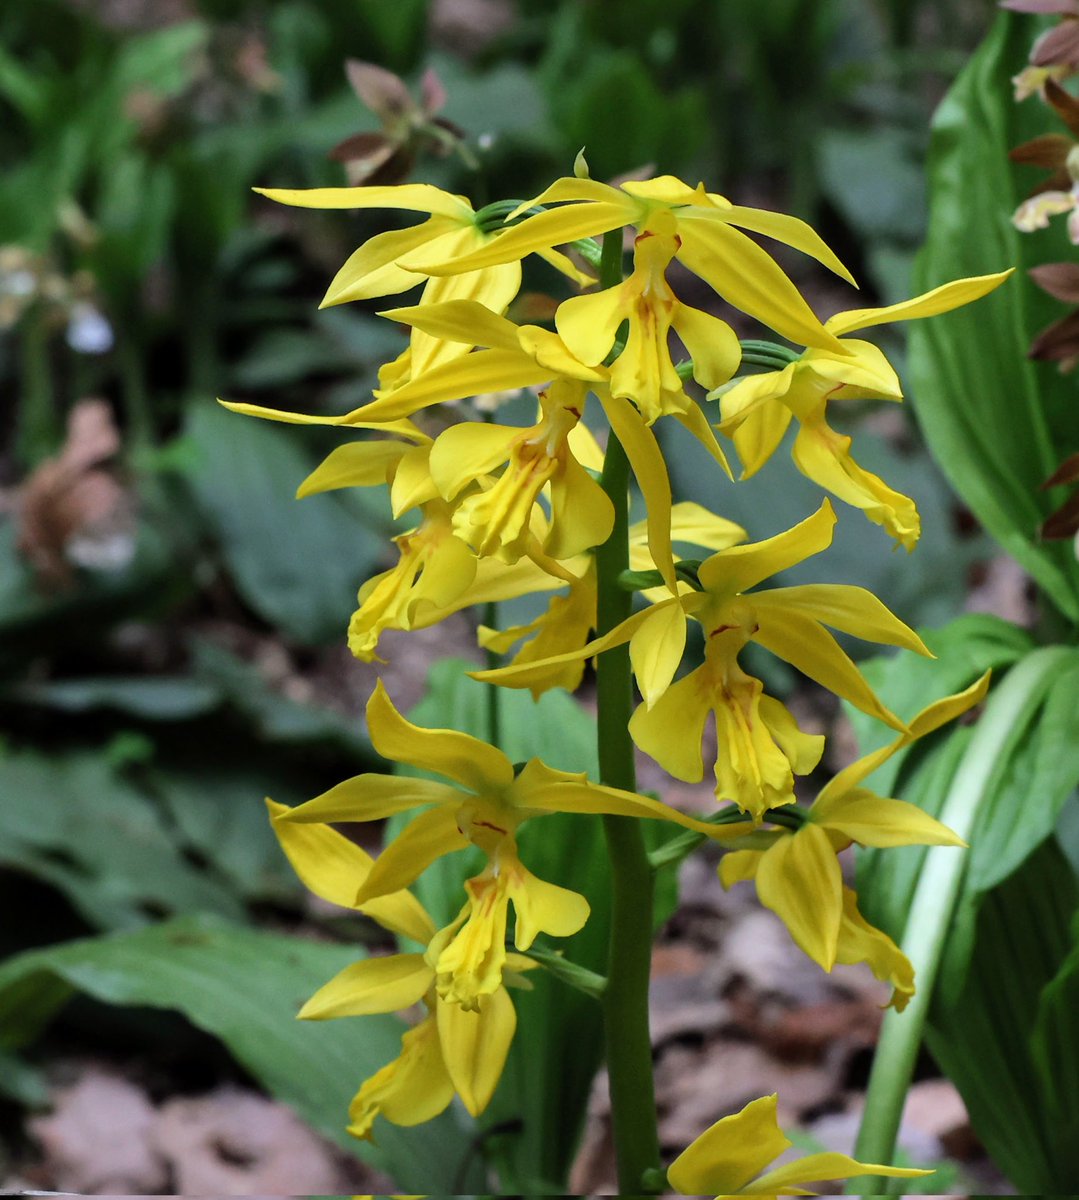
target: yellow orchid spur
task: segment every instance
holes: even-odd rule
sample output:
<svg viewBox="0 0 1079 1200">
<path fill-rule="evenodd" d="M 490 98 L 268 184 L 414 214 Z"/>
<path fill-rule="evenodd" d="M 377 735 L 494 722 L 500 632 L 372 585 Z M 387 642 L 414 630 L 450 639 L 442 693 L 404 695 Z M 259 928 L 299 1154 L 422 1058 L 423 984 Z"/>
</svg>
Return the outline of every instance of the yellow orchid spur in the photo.
<svg viewBox="0 0 1079 1200">
<path fill-rule="evenodd" d="M 439 1001 L 430 960 L 438 936 L 430 916 L 410 892 L 402 890 L 357 906 L 353 897 L 371 871 L 374 861 L 362 848 L 327 826 L 287 822 L 288 807 L 267 800 L 273 831 L 298 876 L 308 889 L 331 903 L 362 912 L 386 928 L 428 947 L 426 953 L 367 958 L 346 968 L 308 1000 L 299 1013 L 301 1019 L 316 1020 L 394 1012 L 422 1002 L 427 1014 L 402 1036 L 402 1053 L 364 1082 L 351 1103 L 348 1131 L 355 1137 L 369 1140 L 377 1117 L 408 1127 L 430 1120 L 446 1108 L 456 1093 L 473 1117 L 485 1110 L 497 1087 L 516 1028 L 516 1011 L 504 987 L 481 999 L 474 1012 Z M 532 968 L 531 961 L 511 953 L 507 962 L 516 973 Z"/>
<path fill-rule="evenodd" d="M 781 827 L 754 835 L 755 848 L 733 850 L 722 858 L 718 873 L 725 889 L 740 881 L 754 880 L 760 902 L 783 920 L 797 945 L 828 973 L 836 963 L 866 962 L 878 978 L 892 983 L 891 1005 L 901 1012 L 914 993 L 913 969 L 891 938 L 865 921 L 857 909 L 855 892 L 843 885 L 837 854 L 852 844 L 881 848 L 914 845 L 965 846 L 960 837 L 912 803 L 877 796 L 860 785 L 868 776 L 894 754 L 962 715 L 985 698 L 991 677 L 988 672 L 966 689 L 925 706 L 910 722 L 907 730 L 883 747 L 850 764 L 823 787 L 798 828 Z"/>
<path fill-rule="evenodd" d="M 995 289 L 1013 273 L 1009 271 L 952 281 L 916 297 L 886 307 L 857 309 L 838 313 L 825 322 L 825 328 L 840 339 L 841 350 L 811 346 L 781 370 L 752 375 L 729 387 L 723 386 L 709 395 L 720 398 L 722 420 L 716 427 L 733 439 L 743 465 L 742 478 L 751 477 L 772 456 L 793 417 L 799 421 L 799 431 L 792 448 L 793 461 L 802 473 L 841 500 L 863 510 L 870 521 L 880 525 L 909 552 L 920 535 L 920 520 L 913 500 L 891 489 L 884 481 L 858 464 L 851 455 L 851 439 L 836 432 L 827 422 L 826 407 L 831 400 L 870 399 L 901 401 L 902 393 L 898 377 L 881 350 L 870 342 L 841 336 L 888 322 L 927 318 L 973 302 Z"/>
<path fill-rule="evenodd" d="M 718 749 L 715 770 L 717 799 L 732 801 L 758 821 L 767 809 L 793 802 L 793 775 L 811 772 L 823 752 L 823 737 L 804 734 L 783 704 L 764 694 L 761 682 L 743 671 L 737 657 L 752 640 L 860 709 L 898 730 L 906 728 L 882 703 L 826 626 L 863 639 L 931 655 L 919 637 L 867 590 L 851 585 L 813 584 L 751 591 L 770 577 L 822 551 L 831 543 L 836 517 L 827 499 L 816 514 L 774 538 L 720 550 L 704 561 L 697 570 L 698 588 L 657 601 L 607 634 L 570 653 L 541 661 L 473 673 L 475 678 L 512 687 L 530 687 L 547 670 L 573 658 L 588 658 L 628 641 L 635 676 L 644 700 L 629 723 L 634 742 L 676 778 L 694 782 L 703 778 L 702 737 L 710 713 L 717 723 Z M 704 627 L 705 663 L 675 682 L 674 677 L 685 649 L 687 614 Z"/>
<path fill-rule="evenodd" d="M 552 812 L 613 815 L 666 820 L 719 841 L 740 835 L 747 825 L 716 826 L 688 816 L 656 800 L 588 782 L 585 775 L 556 771 L 534 758 L 518 771 L 503 752 L 467 734 L 447 729 L 427 729 L 411 724 L 395 709 L 380 680 L 367 705 L 368 731 L 375 750 L 387 759 L 440 775 L 452 782 L 364 773 L 281 815 L 281 822 L 324 823 L 374 820 L 423 807 L 382 853 L 352 899 L 358 906 L 406 888 L 437 858 L 475 844 L 488 856 L 487 868 L 466 883 L 468 898 L 457 919 L 443 933 L 434 967 L 440 995 L 470 1009 L 501 986 L 510 903 L 516 915 L 513 944 L 525 952 L 540 932 L 567 938 L 584 926 L 590 907 L 581 895 L 535 877 L 519 860 L 515 835 L 522 822 Z"/>
<path fill-rule="evenodd" d="M 806 1183 L 839 1180 L 865 1175 L 911 1178 L 932 1174 L 928 1170 L 863 1163 L 843 1154 L 832 1152 L 813 1153 L 770 1170 L 771 1164 L 794 1144 L 781 1131 L 777 1118 L 778 1097 L 774 1094 L 751 1102 L 737 1113 L 717 1121 L 678 1156 L 667 1171 L 669 1185 L 684 1196 L 713 1195 L 719 1200 L 729 1196 L 765 1195 L 772 1196 L 789 1195 L 802 1196 L 818 1194 L 801 1187 Z"/>
</svg>

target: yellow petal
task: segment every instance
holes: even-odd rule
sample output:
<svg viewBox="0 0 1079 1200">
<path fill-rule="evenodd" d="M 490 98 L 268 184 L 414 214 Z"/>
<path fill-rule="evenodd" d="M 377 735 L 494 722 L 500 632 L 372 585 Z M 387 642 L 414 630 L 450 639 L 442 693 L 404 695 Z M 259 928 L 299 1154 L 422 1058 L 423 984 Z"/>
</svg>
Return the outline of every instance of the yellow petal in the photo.
<svg viewBox="0 0 1079 1200">
<path fill-rule="evenodd" d="M 217 402 L 230 411 L 281 423 L 308 425 L 342 425 L 351 414 L 343 414 L 339 416 L 317 416 L 286 411 L 247 403 L 226 401 L 219 398 Z"/>
<path fill-rule="evenodd" d="M 347 487 L 364 487 L 385 484 L 402 456 L 412 449 L 407 443 L 390 441 L 356 441 L 336 447 L 311 474 L 306 477 L 297 490 L 296 498 L 303 498 L 314 494 Z"/>
<path fill-rule="evenodd" d="M 669 687 L 680 664 L 686 643 L 686 616 L 679 605 L 658 606 L 635 633 L 630 643 L 630 653 L 632 668 L 646 706 L 650 709 Z"/>
<path fill-rule="evenodd" d="M 480 269 L 522 259 L 531 253 L 609 231 L 625 224 L 626 209 L 622 204 L 600 203 L 571 206 L 538 214 L 499 234 L 482 248 L 452 263 L 442 263 L 425 259 L 421 250 L 401 265 L 433 276 Z"/>
<path fill-rule="evenodd" d="M 480 740 L 454 730 L 421 728 L 407 721 L 394 707 L 380 679 L 367 705 L 368 730 L 376 751 L 387 759 L 443 775 L 478 793 L 509 786 L 514 776 L 512 764 L 502 752 Z M 418 781 L 408 780 L 410 786 Z"/>
<path fill-rule="evenodd" d="M 648 515 L 648 544 L 653 563 L 663 576 L 670 591 L 675 589 L 674 561 L 670 535 L 672 495 L 665 459 L 655 436 L 635 408 L 625 399 L 611 395 L 607 389 L 601 389 L 599 396 L 612 430 L 624 449 L 645 501 Z"/>
<path fill-rule="evenodd" d="M 602 362 L 613 347 L 620 323 L 629 316 L 631 298 L 623 284 L 592 294 L 576 297 L 563 301 L 558 307 L 555 318 L 557 332 L 571 353 L 585 363 L 594 366 Z"/>
<path fill-rule="evenodd" d="M 792 418 L 791 410 L 778 401 L 763 403 L 746 414 L 733 430 L 731 435 L 743 468 L 741 474 L 742 479 L 752 478 L 771 457 L 782 441 Z"/>
<path fill-rule="evenodd" d="M 688 220 L 679 221 L 679 233 L 683 240 L 677 256 L 689 269 L 707 281 L 717 293 L 738 309 L 762 322 L 797 344 L 828 348 L 842 355 L 842 343 L 821 324 L 795 286 L 770 256 L 746 235 L 720 221 Z"/>
<path fill-rule="evenodd" d="M 601 202 L 627 205 L 627 223 L 630 218 L 628 214 L 636 209 L 620 191 L 610 185 L 598 181 L 567 176 L 557 180 L 537 196 L 521 205 L 511 217 L 518 215 L 534 207 L 573 201 Z"/>
<path fill-rule="evenodd" d="M 579 269 L 568 256 L 556 250 L 536 250 L 537 255 L 579 286 L 585 288 L 595 285 L 596 279 L 591 275 Z"/>
<path fill-rule="evenodd" d="M 673 506 L 671 516 L 671 533 L 673 541 L 716 550 L 723 549 L 742 541 L 748 536 L 743 528 L 730 520 L 717 516 L 696 502 L 682 501 Z M 634 535 L 631 529 L 631 540 Z"/>
<path fill-rule="evenodd" d="M 613 528 L 615 516 L 613 504 L 603 489 L 571 455 L 566 455 L 562 469 L 551 479 L 551 521 L 550 532 L 544 543 L 544 551 L 557 559 L 569 559 L 607 541 Z"/>
<path fill-rule="evenodd" d="M 386 896 L 405 888 L 418 879 L 437 858 L 465 849 L 469 841 L 457 826 L 457 808 L 442 807 L 429 809 L 411 820 L 376 859 L 370 873 L 357 890 L 356 904 L 368 904 L 377 896 Z"/>
<path fill-rule="evenodd" d="M 302 882 L 311 891 L 332 903 L 348 908 L 356 908 L 355 899 L 358 888 L 367 879 L 374 861 L 363 849 L 339 833 L 323 824 L 300 824 L 281 819 L 291 810 L 268 799 L 266 803 L 272 820 L 271 826 L 286 856 Z M 406 890 L 398 893 L 378 898 L 363 906 L 361 911 L 387 929 L 426 945 L 434 931 L 433 923 L 419 901 Z"/>
<path fill-rule="evenodd" d="M 301 1019 L 319 1020 L 347 1016 L 360 1016 L 404 1010 L 421 1000 L 433 982 L 433 971 L 421 954 L 400 954 L 369 958 L 348 966 L 312 996 L 298 1013 Z"/>
<path fill-rule="evenodd" d="M 716 1122 L 678 1156 L 668 1169 L 668 1180 L 675 1190 L 686 1196 L 740 1193 L 771 1162 L 792 1145 L 780 1129 L 776 1118 L 777 1096 L 771 1095 L 751 1102 L 738 1113 Z"/>
<path fill-rule="evenodd" d="M 976 300 L 997 288 L 1013 273 L 1014 267 L 1003 272 L 951 281 L 911 299 L 888 306 L 845 311 L 834 315 L 825 323 L 827 329 L 836 334 L 842 334 L 893 321 L 928 317 L 952 310 Z"/>
<path fill-rule="evenodd" d="M 438 495 L 438 490 L 431 476 L 430 465 L 431 444 L 413 447 L 399 460 L 394 471 L 390 491 L 391 509 L 395 518 L 399 518 L 410 509 L 427 503 Z"/>
<path fill-rule="evenodd" d="M 565 377 L 584 381 L 597 382 L 609 378 L 609 372 L 606 367 L 588 367 L 571 353 L 557 333 L 534 326 L 526 325 L 519 328 L 519 339 L 522 350 L 533 358 L 535 362 L 549 371 L 548 378 Z"/>
<path fill-rule="evenodd" d="M 586 923 L 590 910 L 587 900 L 577 893 L 537 878 L 518 862 L 507 868 L 510 873 L 509 891 L 513 901 L 516 917 L 514 944 L 519 951 L 527 951 L 540 931 L 555 937 L 568 937 L 578 932 Z"/>
<path fill-rule="evenodd" d="M 737 883 L 755 880 L 762 855 L 760 850 L 733 850 L 723 854 L 718 869 L 718 875 L 723 888 L 728 890 Z"/>
<path fill-rule="evenodd" d="M 630 734 L 635 744 L 676 778 L 690 782 L 702 780 L 704 772 L 701 745 L 705 723 L 711 708 L 711 676 L 706 666 L 701 666 L 672 684 L 649 710 L 643 705 L 637 708 L 629 724 Z"/>
<path fill-rule="evenodd" d="M 722 419 L 718 426 L 722 432 L 730 434 L 746 416 L 770 400 L 782 398 L 789 392 L 796 379 L 800 363 L 792 362 L 779 371 L 769 371 L 747 376 L 720 393 L 718 397 L 710 397 L 719 399 Z"/>
<path fill-rule="evenodd" d="M 808 255 L 857 288 L 854 277 L 816 232 L 807 223 L 791 215 L 765 210 L 733 205 L 723 215 L 723 219 L 732 224 L 775 239 Z"/>
<path fill-rule="evenodd" d="M 468 302 L 488 311 L 502 312 L 519 292 L 521 280 L 521 267 L 518 261 L 483 270 L 456 274 L 442 278 L 432 278 L 425 287 L 421 299 L 422 303 L 438 309 L 445 304 Z M 415 325 L 410 339 L 413 377 L 418 377 L 445 362 L 453 361 L 482 339 L 469 340 L 465 344 L 430 334 Z M 462 248 L 479 240 L 471 237 L 459 239 L 457 244 Z"/>
<path fill-rule="evenodd" d="M 754 1181 L 752 1191 L 747 1191 L 742 1194 L 765 1195 L 816 1194 L 800 1192 L 793 1186 L 803 1183 L 837 1179 L 844 1179 L 864 1174 L 898 1177 L 916 1177 L 931 1174 L 929 1170 L 910 1168 L 900 1168 L 859 1162 L 848 1156 L 835 1152 L 823 1152 L 809 1155 L 771 1171 Z"/>
<path fill-rule="evenodd" d="M 277 202 L 293 206 L 321 209 L 385 208 L 410 210 L 452 217 L 463 223 L 472 223 L 474 213 L 466 197 L 451 194 L 426 183 L 395 186 L 377 186 L 298 189 L 275 189 L 253 188 L 255 192 Z"/>
<path fill-rule="evenodd" d="M 896 944 L 882 931 L 869 924 L 858 911 L 856 894 L 852 889 L 843 887 L 843 911 L 837 951 L 837 961 L 847 964 L 866 963 L 877 978 L 892 985 L 894 992 L 888 1004 L 901 1013 L 915 993 L 915 973 L 912 965 Z"/>
<path fill-rule="evenodd" d="M 741 347 L 736 333 L 725 321 L 679 302 L 675 308 L 672 323 L 693 361 L 695 380 L 709 391 L 729 381 L 737 370 L 741 360 Z"/>
<path fill-rule="evenodd" d="M 704 588 L 712 593 L 731 596 L 743 592 L 764 580 L 801 562 L 831 545 L 836 518 L 831 506 L 826 499 L 817 512 L 797 525 L 769 539 L 721 551 L 707 559 L 700 567 L 698 576 Z"/>
<path fill-rule="evenodd" d="M 433 337 L 462 343 L 514 351 L 519 351 L 518 326 L 483 304 L 471 299 L 458 299 L 435 304 L 424 304 L 382 311 L 379 316 L 419 329 Z"/>
<path fill-rule="evenodd" d="M 368 239 L 348 258 L 332 280 L 320 305 L 324 308 L 348 302 L 395 294 L 413 287 L 423 281 L 422 275 L 403 269 L 396 264 L 399 259 L 419 247 L 436 239 L 448 230 L 458 228 L 456 221 L 442 217 L 434 217 L 428 221 L 406 229 L 388 231 Z"/>
<path fill-rule="evenodd" d="M 436 1009 L 439 1037 L 446 1066 L 455 1088 L 470 1115 L 479 1116 L 487 1107 L 500 1079 L 516 1028 L 515 1007 L 504 987 L 491 994 L 480 998 L 478 1011 L 469 1011 L 458 1005 L 439 1002 Z"/>
<path fill-rule="evenodd" d="M 905 730 L 904 723 L 884 706 L 854 664 L 831 634 L 811 618 L 798 613 L 763 605 L 754 607 L 759 627 L 753 639 L 828 690 L 849 701 L 863 711 L 895 729 Z"/>
<path fill-rule="evenodd" d="M 622 185 L 622 190 L 630 196 L 648 201 L 654 204 L 701 207 L 707 212 L 717 208 L 729 209 L 730 205 L 724 200 L 706 192 L 702 183 L 693 188 L 674 175 L 664 175 L 644 180 L 627 180 Z M 683 211 L 679 216 L 687 216 Z"/>
<path fill-rule="evenodd" d="M 348 1132 L 357 1138 L 370 1139 L 373 1122 L 380 1115 L 392 1123 L 403 1126 L 418 1125 L 430 1120 L 444 1110 L 453 1099 L 454 1088 L 444 1063 L 435 1018 L 432 1014 L 402 1036 L 402 1053 L 364 1083 L 350 1105 Z"/>
<path fill-rule="evenodd" d="M 881 848 L 908 845 L 941 845 L 964 846 L 963 840 L 939 821 L 912 803 L 899 800 L 882 798 L 865 789 L 855 788 L 838 795 L 834 793 L 818 799 L 809 812 L 809 820 L 825 828 L 836 831 L 861 845 Z"/>
<path fill-rule="evenodd" d="M 777 914 L 787 927 L 797 945 L 827 972 L 834 966 L 842 909 L 842 878 L 835 851 L 825 832 L 817 826 L 806 824 L 794 834 L 782 837 L 762 855 L 756 874 L 757 893 L 762 903 Z"/>
<path fill-rule="evenodd" d="M 474 483 L 478 477 L 489 473 L 508 459 L 512 442 L 523 434 L 520 427 L 481 422 L 467 421 L 450 427 L 437 437 L 430 453 L 430 467 L 431 475 L 442 496 L 451 501 L 468 485 Z"/>
<path fill-rule="evenodd" d="M 724 452 L 718 442 L 706 417 L 698 405 L 690 404 L 684 411 L 674 413 L 674 418 L 688 430 L 701 444 L 721 467 L 728 478 L 733 479 L 733 474 Z"/>
<path fill-rule="evenodd" d="M 892 489 L 878 476 L 862 468 L 850 455 L 851 438 L 837 433 L 823 420 L 823 410 L 814 420 L 804 421 L 792 448 L 792 457 L 799 470 L 809 478 L 847 503 L 863 510 L 869 520 L 883 527 L 904 549 L 912 550 L 920 535 L 920 518 L 914 502 L 908 497 Z"/>
<path fill-rule="evenodd" d="M 784 704 L 772 697 L 762 694 L 759 700 L 759 712 L 770 733 L 790 763 L 792 771 L 796 774 L 805 775 L 813 771 L 819 763 L 824 749 L 826 738 L 822 735 L 806 734 L 799 728 L 795 719 Z"/>
<path fill-rule="evenodd" d="M 279 819 L 289 823 L 363 821 L 379 819 L 420 806 L 454 804 L 461 802 L 462 793 L 448 785 L 423 779 L 366 773 L 342 782 L 308 802 L 287 810 Z"/>
<path fill-rule="evenodd" d="M 780 608 L 784 610 L 801 613 L 831 627 L 864 640 L 902 647 L 927 657 L 934 657 L 917 633 L 895 616 L 873 593 L 859 586 L 840 584 L 809 584 L 773 589 L 752 596 L 755 607 Z"/>
</svg>

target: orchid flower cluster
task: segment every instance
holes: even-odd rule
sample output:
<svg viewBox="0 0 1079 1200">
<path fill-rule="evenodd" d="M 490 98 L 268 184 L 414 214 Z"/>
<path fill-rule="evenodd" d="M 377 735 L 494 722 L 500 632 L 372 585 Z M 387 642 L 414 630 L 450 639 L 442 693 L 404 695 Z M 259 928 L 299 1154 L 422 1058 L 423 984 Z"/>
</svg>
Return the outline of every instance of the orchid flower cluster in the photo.
<svg viewBox="0 0 1079 1200">
<path fill-rule="evenodd" d="M 293 809 L 269 803 L 274 830 L 303 882 L 327 900 L 364 913 L 418 948 L 353 964 L 309 999 L 299 1016 L 315 1019 L 420 1009 L 396 1059 L 362 1084 L 351 1107 L 349 1132 L 368 1139 L 379 1119 L 410 1126 L 431 1119 L 457 1096 L 473 1116 L 483 1111 L 496 1089 L 517 1025 L 512 991 L 538 963 L 528 953 L 538 935 L 567 939 L 589 919 L 584 897 L 531 873 L 518 852 L 518 828 L 555 811 L 606 821 L 616 895 L 626 853 L 642 861 L 643 842 L 609 835 L 651 820 L 722 847 L 722 885 L 750 880 L 802 949 L 827 972 L 837 963 L 863 963 L 892 989 L 891 1005 L 902 1010 L 916 983 L 897 944 L 863 917 L 836 858 L 847 846 L 962 845 L 951 831 L 910 803 L 873 794 L 863 783 L 885 759 L 973 707 L 986 693 L 986 679 L 904 721 L 880 700 L 832 631 L 927 656 L 920 637 L 869 591 L 845 583 L 771 586 L 772 578 L 830 546 L 837 518 L 829 498 L 796 526 L 754 543 L 737 524 L 694 503 L 675 503 L 658 428 L 677 422 L 703 446 L 719 484 L 734 480 L 726 449 L 733 445 L 746 477 L 763 468 L 795 421 L 794 464 L 840 503 L 857 508 L 908 552 L 920 537 L 915 503 L 855 461 L 850 440 L 830 425 L 829 405 L 860 399 L 901 400 L 897 373 L 874 343 L 852 335 L 889 321 L 929 317 L 975 300 L 1000 284 L 1005 274 L 958 280 L 891 307 L 850 309 L 822 321 L 753 233 L 800 251 L 853 285 L 850 273 L 810 227 L 795 217 L 741 206 L 670 176 L 612 186 L 591 180 L 582 157 L 575 172 L 525 203 L 499 202 L 476 212 L 467 200 L 423 184 L 264 192 L 272 201 L 313 208 L 405 210 L 425 219 L 370 238 L 332 280 L 323 304 L 379 299 L 421 288 L 418 303 L 380 313 L 408 330 L 406 349 L 382 368 L 371 400 L 344 416 L 316 417 L 235 403 L 230 409 L 278 421 L 327 424 L 365 435 L 338 446 L 303 484 L 299 494 L 386 485 L 393 517 L 418 516 L 396 539 L 397 563 L 361 586 L 347 641 L 359 659 L 378 662 L 382 632 L 427 627 L 462 609 L 536 593 L 550 595 L 544 612 L 525 626 L 479 629 L 479 643 L 508 662 L 474 674 L 496 687 L 575 690 L 592 658 L 598 660 L 602 781 L 532 762 L 514 765 L 498 747 L 453 730 L 419 728 L 400 714 L 380 682 L 366 707 L 371 743 L 385 759 L 420 770 L 424 777 L 362 774 Z M 717 1123 L 671 1166 L 668 1185 L 688 1192 L 775 1193 L 810 1179 L 913 1172 L 824 1154 L 760 1175 L 788 1144 L 776 1125 L 774 1096 Z M 795 780 L 815 770 L 825 746 L 740 661 L 752 641 L 893 731 L 889 744 L 840 771 L 807 808 L 796 803 Z M 408 888 L 439 857 L 473 846 L 484 853 L 485 867 L 465 884 L 458 916 L 439 929 Z M 676 779 L 702 781 L 708 745 L 718 811 L 695 818 L 635 791 L 630 740 Z M 652 1104 L 649 1088 L 620 1089 L 611 1063 L 616 1135 L 626 1190 L 642 1188 L 642 1169 L 659 1168 L 653 1113 L 650 1140 L 628 1109 Z M 512 320 L 526 258 L 544 259 L 565 293 L 546 326 Z M 741 342 L 729 322 L 679 298 L 688 271 L 726 303 L 785 340 Z M 331 826 L 416 812 L 376 860 Z M 534 423 L 500 423 L 497 398 L 535 389 Z M 606 990 L 637 988 L 636 1010 L 647 1018 L 647 975 L 625 976 L 613 951 Z M 623 711 L 605 709 L 605 665 L 626 671 Z M 704 631 L 704 662 L 680 675 L 691 620 Z M 627 522 L 629 474 L 643 497 L 644 521 Z M 611 933 L 650 946 L 651 925 Z M 626 1004 L 608 1022 L 608 1045 L 617 1045 Z M 629 668 L 642 700 L 630 716 Z M 623 745 L 621 766 L 608 770 L 613 742 Z"/>
</svg>

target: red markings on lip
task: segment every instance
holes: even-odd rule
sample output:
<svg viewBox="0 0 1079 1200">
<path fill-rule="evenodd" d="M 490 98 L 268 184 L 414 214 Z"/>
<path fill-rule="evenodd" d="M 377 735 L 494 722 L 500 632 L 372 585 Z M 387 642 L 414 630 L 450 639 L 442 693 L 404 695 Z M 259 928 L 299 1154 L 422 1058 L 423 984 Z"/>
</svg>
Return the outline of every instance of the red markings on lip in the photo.
<svg viewBox="0 0 1079 1200">
<path fill-rule="evenodd" d="M 471 823 L 473 827 L 486 828 L 503 835 L 508 835 L 508 830 L 488 821 L 474 820 Z"/>
</svg>

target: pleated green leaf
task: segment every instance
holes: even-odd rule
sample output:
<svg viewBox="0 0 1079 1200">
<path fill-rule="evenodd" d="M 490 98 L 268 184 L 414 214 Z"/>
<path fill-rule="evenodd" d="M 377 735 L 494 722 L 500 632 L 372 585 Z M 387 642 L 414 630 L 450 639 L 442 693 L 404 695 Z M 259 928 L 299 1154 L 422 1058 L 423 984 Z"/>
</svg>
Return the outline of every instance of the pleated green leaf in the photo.
<svg viewBox="0 0 1079 1200">
<path fill-rule="evenodd" d="M 1034 335 L 1068 310 L 1035 288 L 1024 273 L 1032 265 L 1075 258 L 1060 220 L 1047 230 L 1021 235 L 1010 223 L 1011 212 L 1044 172 L 1012 167 L 1007 150 L 1039 134 L 1060 131 L 1050 109 L 1034 100 L 1015 105 L 1009 79 L 1025 62 L 1037 25 L 1028 17 L 1004 12 L 942 103 L 935 120 L 930 165 L 930 220 L 927 242 L 917 264 L 918 291 L 954 278 L 1018 267 L 1017 273 L 993 294 L 968 307 L 911 326 L 909 372 L 917 415 L 931 450 L 948 479 L 986 528 L 1041 586 L 1062 613 L 1079 620 L 1079 566 L 1069 544 L 1037 541 L 1037 528 L 1064 497 L 1059 491 L 1044 493 L 1038 490 L 1079 434 L 1074 378 L 1061 376 L 1054 364 L 1029 362 L 1025 354 Z"/>
</svg>

